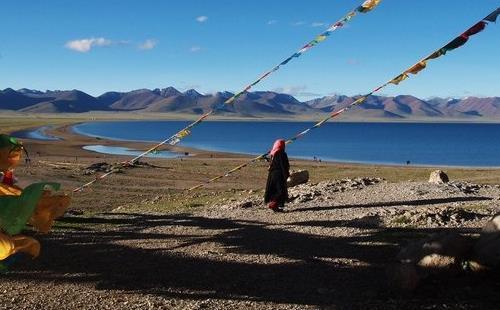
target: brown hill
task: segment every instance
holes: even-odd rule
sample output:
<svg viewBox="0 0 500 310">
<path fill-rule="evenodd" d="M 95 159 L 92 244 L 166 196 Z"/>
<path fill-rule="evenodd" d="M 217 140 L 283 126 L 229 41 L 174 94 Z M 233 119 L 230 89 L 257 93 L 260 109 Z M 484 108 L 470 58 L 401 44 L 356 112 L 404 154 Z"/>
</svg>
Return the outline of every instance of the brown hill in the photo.
<svg viewBox="0 0 500 310">
<path fill-rule="evenodd" d="M 41 91 L 26 89 L 15 90 L 8 88 L 0 92 L 0 109 L 26 112 L 47 113 L 75 113 L 93 111 L 127 111 L 162 112 L 192 114 L 201 114 L 215 108 L 219 114 L 254 117 L 277 116 L 313 115 L 337 110 L 353 102 L 358 96 L 351 97 L 342 95 L 328 96 L 311 100 L 303 103 L 290 95 L 267 91 L 261 91 L 244 93 L 232 105 L 223 105 L 225 101 L 234 94 L 227 92 L 218 92 L 214 94 L 201 94 L 193 89 L 188 90 L 183 93 L 172 87 L 160 89 L 141 89 L 128 92 L 106 92 L 96 98 L 78 90 L 66 91 Z M 364 119 L 381 118 L 421 119 L 426 118 L 463 118 L 472 119 L 500 117 L 500 97 L 468 97 L 463 99 L 441 98 L 434 98 L 427 100 L 408 95 L 392 96 L 370 96 L 364 103 L 345 114 L 343 118 L 360 118 Z"/>
</svg>

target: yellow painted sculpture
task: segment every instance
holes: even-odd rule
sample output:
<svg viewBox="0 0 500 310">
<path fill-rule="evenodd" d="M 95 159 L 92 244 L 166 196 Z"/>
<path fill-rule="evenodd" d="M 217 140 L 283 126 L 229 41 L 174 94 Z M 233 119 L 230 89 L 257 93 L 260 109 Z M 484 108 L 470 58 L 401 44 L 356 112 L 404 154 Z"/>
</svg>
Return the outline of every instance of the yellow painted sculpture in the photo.
<svg viewBox="0 0 500 310">
<path fill-rule="evenodd" d="M 47 187 L 51 187 L 55 190 L 59 190 L 59 184 L 55 183 L 36 183 L 29 186 L 23 190 L 15 185 L 14 169 L 18 164 L 21 159 L 24 149 L 23 145 L 16 139 L 0 133 L 0 270 L 5 269 L 4 262 L 11 256 L 17 253 L 26 253 L 34 258 L 38 256 L 40 251 L 40 243 L 33 238 L 19 234 L 28 223 L 40 233 L 45 233 L 49 232 L 56 218 L 62 216 L 70 203 L 70 197 L 66 195 L 53 195 Z"/>
<path fill-rule="evenodd" d="M 38 256 L 40 251 L 40 243 L 33 238 L 27 236 L 19 235 L 13 236 L 13 237 L 0 233 L 0 261 L 5 259 L 14 254 L 19 252 L 28 254 L 34 258 Z"/>
</svg>

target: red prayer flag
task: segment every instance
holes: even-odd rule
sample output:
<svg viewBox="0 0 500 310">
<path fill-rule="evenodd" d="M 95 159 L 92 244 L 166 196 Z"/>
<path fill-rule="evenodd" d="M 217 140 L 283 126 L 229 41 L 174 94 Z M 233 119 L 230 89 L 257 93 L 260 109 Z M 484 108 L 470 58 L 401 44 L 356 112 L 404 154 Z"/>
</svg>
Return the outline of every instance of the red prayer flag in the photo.
<svg viewBox="0 0 500 310">
<path fill-rule="evenodd" d="M 466 36 L 468 37 L 476 34 L 480 32 L 485 29 L 486 23 L 487 22 L 481 21 L 479 22 L 470 28 L 461 35 Z"/>
</svg>

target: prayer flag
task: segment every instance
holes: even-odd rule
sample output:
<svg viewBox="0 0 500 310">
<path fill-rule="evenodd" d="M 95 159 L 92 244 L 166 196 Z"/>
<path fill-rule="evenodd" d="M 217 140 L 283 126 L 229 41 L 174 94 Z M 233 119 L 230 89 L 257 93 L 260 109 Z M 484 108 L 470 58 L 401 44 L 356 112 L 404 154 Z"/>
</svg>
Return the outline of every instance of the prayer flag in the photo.
<svg viewBox="0 0 500 310">
<path fill-rule="evenodd" d="M 368 12 L 372 10 L 379 4 L 381 0 L 367 0 L 357 9 L 359 12 L 364 13 Z"/>
<path fill-rule="evenodd" d="M 291 56 L 285 60 L 284 61 L 279 64 L 281 65 L 285 65 L 291 60 L 295 57 L 293 56 Z M 257 83 L 253 84 L 254 85 Z"/>
<path fill-rule="evenodd" d="M 424 59 L 426 60 L 435 59 L 443 55 L 445 55 L 446 51 L 442 49 L 440 49 L 436 51 L 426 58 Z"/>
<path fill-rule="evenodd" d="M 426 67 L 426 62 L 425 60 L 416 64 L 406 71 L 404 72 L 407 73 L 417 74 Z"/>
<path fill-rule="evenodd" d="M 463 45 L 468 41 L 468 37 L 464 35 L 461 35 L 443 47 L 443 48 L 446 52 L 457 48 Z"/>
<path fill-rule="evenodd" d="M 184 130 L 180 132 L 179 131 L 178 137 L 182 139 L 183 138 L 189 135 L 190 135 L 191 132 L 188 130 L 186 129 Z"/>
<path fill-rule="evenodd" d="M 485 27 L 487 23 L 483 21 L 481 21 L 476 24 L 463 33 L 462 35 L 469 36 L 475 35 L 485 29 Z"/>
<path fill-rule="evenodd" d="M 408 78 L 408 75 L 405 73 L 399 75 L 398 76 L 390 81 L 390 83 L 395 84 L 393 85 L 397 85 L 401 82 L 407 78 Z"/>
<path fill-rule="evenodd" d="M 495 10 L 495 11 L 490 14 L 485 18 L 483 19 L 490 22 L 496 22 L 496 20 L 498 16 L 500 13 L 500 7 Z"/>
<path fill-rule="evenodd" d="M 317 36 L 315 40 L 318 42 L 322 42 L 322 41 L 326 40 L 327 36 L 323 34 L 322 34 L 318 36 Z"/>
</svg>

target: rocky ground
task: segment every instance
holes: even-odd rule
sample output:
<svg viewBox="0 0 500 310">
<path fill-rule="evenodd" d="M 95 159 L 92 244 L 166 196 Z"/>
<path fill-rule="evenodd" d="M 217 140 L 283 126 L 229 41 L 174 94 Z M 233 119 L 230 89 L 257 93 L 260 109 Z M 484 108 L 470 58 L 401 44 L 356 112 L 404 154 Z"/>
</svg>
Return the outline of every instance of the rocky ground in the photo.
<svg viewBox="0 0 500 310">
<path fill-rule="evenodd" d="M 391 183 L 379 178 L 355 178 L 325 181 L 315 184 L 306 184 L 290 189 L 291 200 L 284 213 L 273 213 L 261 203 L 260 193 L 250 190 L 241 192 L 230 198 L 220 198 L 214 205 L 179 211 L 157 213 L 143 212 L 138 213 L 119 208 L 110 212 L 87 215 L 71 212 L 61 220 L 53 233 L 42 237 L 43 255 L 34 261 L 20 260 L 9 274 L 2 275 L 0 289 L 1 309 L 60 309 L 64 308 L 99 309 L 241 309 L 247 308 L 278 309 L 326 308 L 331 309 L 497 309 L 500 299 L 497 294 L 500 284 L 497 273 L 490 271 L 479 273 L 467 271 L 456 274 L 438 273 L 424 279 L 411 291 L 400 287 L 394 276 L 398 253 L 409 243 L 426 238 L 434 233 L 455 232 L 476 237 L 490 217 L 499 211 L 500 189 L 498 185 L 477 185 L 464 182 L 454 182 L 440 185 L 414 181 Z"/>
</svg>

